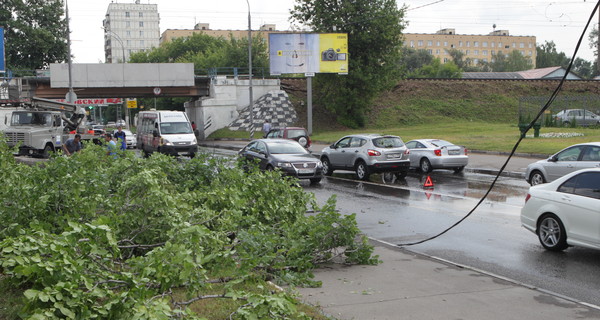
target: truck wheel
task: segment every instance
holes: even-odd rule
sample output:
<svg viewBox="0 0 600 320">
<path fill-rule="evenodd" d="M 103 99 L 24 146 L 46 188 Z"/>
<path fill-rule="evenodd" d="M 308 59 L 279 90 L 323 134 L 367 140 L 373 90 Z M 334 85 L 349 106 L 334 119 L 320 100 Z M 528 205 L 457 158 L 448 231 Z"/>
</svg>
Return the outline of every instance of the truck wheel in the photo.
<svg viewBox="0 0 600 320">
<path fill-rule="evenodd" d="M 51 153 L 55 151 L 54 150 L 51 144 L 47 144 L 44 149 L 42 155 L 43 158 L 47 159 L 49 158 Z"/>
</svg>

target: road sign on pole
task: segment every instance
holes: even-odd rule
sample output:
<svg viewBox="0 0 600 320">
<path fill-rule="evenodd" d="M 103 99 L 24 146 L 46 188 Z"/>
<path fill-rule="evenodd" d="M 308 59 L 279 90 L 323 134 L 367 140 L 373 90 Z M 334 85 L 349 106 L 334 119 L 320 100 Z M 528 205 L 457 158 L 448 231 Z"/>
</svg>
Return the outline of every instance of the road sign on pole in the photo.
<svg viewBox="0 0 600 320">
<path fill-rule="evenodd" d="M 132 99 L 128 98 L 127 101 L 127 108 L 137 108 L 137 99 L 135 98 Z"/>
</svg>

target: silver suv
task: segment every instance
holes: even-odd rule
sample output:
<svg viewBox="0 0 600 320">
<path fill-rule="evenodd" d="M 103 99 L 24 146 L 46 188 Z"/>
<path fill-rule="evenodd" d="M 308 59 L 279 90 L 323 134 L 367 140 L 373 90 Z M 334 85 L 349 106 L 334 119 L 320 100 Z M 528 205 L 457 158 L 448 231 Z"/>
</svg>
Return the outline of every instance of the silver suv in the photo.
<svg viewBox="0 0 600 320">
<path fill-rule="evenodd" d="M 325 175 L 331 175 L 334 170 L 354 170 L 358 178 L 362 180 L 368 180 L 370 174 L 389 172 L 395 173 L 398 178 L 404 178 L 408 172 L 410 164 L 409 155 L 410 152 L 400 137 L 389 135 L 385 136 L 377 134 L 357 134 L 343 137 L 335 143 L 330 146 L 323 149 L 321 155 L 321 160 L 323 164 L 323 171 Z"/>
</svg>

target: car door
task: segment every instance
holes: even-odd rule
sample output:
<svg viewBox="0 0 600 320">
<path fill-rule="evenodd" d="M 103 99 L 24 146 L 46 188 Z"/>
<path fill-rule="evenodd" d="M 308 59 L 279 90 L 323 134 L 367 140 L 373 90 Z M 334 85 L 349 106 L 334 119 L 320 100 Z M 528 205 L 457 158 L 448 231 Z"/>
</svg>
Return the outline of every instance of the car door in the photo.
<svg viewBox="0 0 600 320">
<path fill-rule="evenodd" d="M 257 164 L 260 169 L 263 170 L 266 168 L 267 162 L 267 147 L 263 142 L 259 141 L 253 141 L 244 149 L 243 154 L 244 158 L 249 161 Z"/>
<path fill-rule="evenodd" d="M 353 169 L 357 159 L 361 157 L 360 153 L 362 149 L 361 147 L 366 143 L 365 139 L 358 137 L 352 137 L 350 144 L 344 151 L 342 156 L 343 160 L 342 160 L 347 168 Z"/>
<path fill-rule="evenodd" d="M 581 160 L 577 162 L 577 170 L 582 169 L 589 168 L 600 167 L 600 146 L 587 146 L 582 152 Z"/>
<path fill-rule="evenodd" d="M 587 110 L 583 110 L 583 116 L 582 123 L 584 123 L 586 125 L 594 125 L 598 123 L 598 116 L 591 112 Z"/>
<path fill-rule="evenodd" d="M 419 167 L 420 163 L 420 159 L 424 158 L 422 157 L 427 157 L 427 152 L 428 154 L 427 148 L 425 145 L 418 141 L 411 141 L 405 144 L 410 151 L 409 157 L 410 161 L 410 166 L 413 167 Z"/>
<path fill-rule="evenodd" d="M 548 177 L 547 178 L 548 181 L 552 181 L 569 173 L 577 170 L 578 162 L 580 158 L 581 153 L 585 146 L 573 146 L 562 151 L 557 154 L 550 159 L 548 161 L 544 166 Z"/>
<path fill-rule="evenodd" d="M 557 190 L 561 196 L 557 201 L 563 215 L 564 223 L 569 240 L 574 241 L 581 241 L 592 244 L 596 246 L 600 246 L 600 173 L 596 172 L 585 172 L 571 178 L 561 185 Z"/>
<path fill-rule="evenodd" d="M 346 168 L 347 166 L 345 162 L 346 156 L 351 143 L 352 137 L 344 137 L 334 144 L 333 148 L 331 148 L 331 152 L 329 154 L 329 158 L 331 165 L 335 168 Z"/>
</svg>

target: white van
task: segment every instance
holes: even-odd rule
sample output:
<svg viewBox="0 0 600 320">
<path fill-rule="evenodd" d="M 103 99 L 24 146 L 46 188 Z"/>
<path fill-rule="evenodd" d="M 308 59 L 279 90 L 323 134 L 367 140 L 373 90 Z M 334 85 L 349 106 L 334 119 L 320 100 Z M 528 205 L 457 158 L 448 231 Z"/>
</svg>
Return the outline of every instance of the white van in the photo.
<svg viewBox="0 0 600 320">
<path fill-rule="evenodd" d="M 142 150 L 145 157 L 154 152 L 175 156 L 182 155 L 186 155 L 193 158 L 198 151 L 197 141 L 186 113 L 179 111 L 142 111 L 137 116 L 137 126 L 136 130 L 137 138 L 137 148 Z"/>
</svg>

